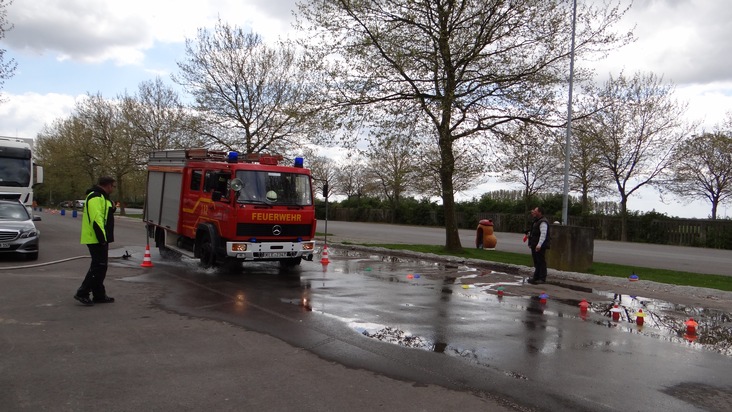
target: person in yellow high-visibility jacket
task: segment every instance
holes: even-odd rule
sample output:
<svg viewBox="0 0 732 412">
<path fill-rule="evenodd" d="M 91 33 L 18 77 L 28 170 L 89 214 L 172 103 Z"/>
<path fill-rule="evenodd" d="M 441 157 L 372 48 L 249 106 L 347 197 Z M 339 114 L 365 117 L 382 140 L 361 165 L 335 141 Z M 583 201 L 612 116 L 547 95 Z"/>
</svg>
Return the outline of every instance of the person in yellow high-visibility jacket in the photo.
<svg viewBox="0 0 732 412">
<path fill-rule="evenodd" d="M 75 299 L 84 305 L 90 306 L 96 303 L 112 303 L 115 299 L 107 295 L 104 285 L 107 269 L 109 243 L 114 242 L 114 216 L 115 208 L 109 197 L 116 187 L 116 179 L 105 176 L 99 178 L 96 185 L 87 190 L 85 204 L 82 215 L 81 244 L 86 244 L 89 250 L 91 258 L 90 266 L 84 279 L 74 296 Z"/>
</svg>

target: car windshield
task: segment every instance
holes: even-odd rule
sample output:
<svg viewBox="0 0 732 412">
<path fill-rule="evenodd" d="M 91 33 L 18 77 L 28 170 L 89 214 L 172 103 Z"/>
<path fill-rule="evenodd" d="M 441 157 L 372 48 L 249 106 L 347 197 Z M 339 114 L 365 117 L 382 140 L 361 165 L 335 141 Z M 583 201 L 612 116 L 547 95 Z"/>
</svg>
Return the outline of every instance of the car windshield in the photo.
<svg viewBox="0 0 732 412">
<path fill-rule="evenodd" d="M 31 219 L 25 206 L 19 203 L 0 203 L 0 220 L 4 220 L 23 221 Z"/>
<path fill-rule="evenodd" d="M 310 176 L 305 174 L 259 171 L 237 171 L 236 177 L 242 180 L 242 188 L 239 192 L 238 201 L 244 203 L 255 203 L 300 206 L 307 206 L 312 204 L 312 195 L 310 181 Z"/>
</svg>

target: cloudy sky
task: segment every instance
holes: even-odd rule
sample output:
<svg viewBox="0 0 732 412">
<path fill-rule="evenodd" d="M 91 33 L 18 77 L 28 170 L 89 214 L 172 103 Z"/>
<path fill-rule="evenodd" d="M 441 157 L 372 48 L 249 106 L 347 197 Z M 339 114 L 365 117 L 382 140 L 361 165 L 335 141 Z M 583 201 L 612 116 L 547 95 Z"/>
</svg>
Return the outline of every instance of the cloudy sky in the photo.
<svg viewBox="0 0 732 412">
<path fill-rule="evenodd" d="M 110 99 L 126 91 L 134 93 L 141 82 L 160 76 L 170 85 L 170 74 L 177 72 L 176 61 L 184 59 L 184 39 L 195 37 L 197 28 L 213 26 L 219 17 L 228 23 L 251 28 L 266 39 L 274 39 L 290 31 L 295 0 L 202 0 L 191 2 L 176 0 L 17 0 L 7 8 L 8 20 L 15 26 L 0 44 L 18 64 L 15 76 L 5 82 L 2 94 L 5 101 L 0 104 L 0 136 L 34 137 L 47 124 L 68 115 L 77 99 L 87 93 L 99 93 Z M 732 49 L 732 9 L 726 0 L 636 0 L 624 23 L 628 27 L 634 26 L 637 42 L 613 53 L 607 60 L 595 64 L 598 76 L 616 75 L 623 69 L 628 75 L 638 71 L 651 71 L 676 84 L 676 98 L 689 103 L 688 118 L 710 129 L 723 120 L 727 112 L 732 110 L 732 74 L 728 62 Z M 634 210 L 657 210 L 674 216 L 691 217 L 707 217 L 711 208 L 703 202 L 685 203 L 669 198 L 661 202 L 656 192 L 646 191 L 630 199 L 629 207 Z M 476 194 L 495 189 L 495 184 L 486 184 L 477 189 Z M 728 212 L 723 206 L 719 212 L 724 217 Z"/>
</svg>

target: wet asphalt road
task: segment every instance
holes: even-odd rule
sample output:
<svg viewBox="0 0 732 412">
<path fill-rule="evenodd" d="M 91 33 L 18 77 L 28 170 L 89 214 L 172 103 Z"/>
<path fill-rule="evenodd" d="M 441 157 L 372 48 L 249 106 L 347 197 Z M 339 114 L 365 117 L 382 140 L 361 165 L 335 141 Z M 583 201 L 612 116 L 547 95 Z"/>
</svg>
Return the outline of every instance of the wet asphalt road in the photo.
<svg viewBox="0 0 732 412">
<path fill-rule="evenodd" d="M 640 328 L 625 322 L 612 322 L 600 310 L 583 319 L 574 304 L 550 300 L 543 305 L 536 296 L 518 295 L 499 297 L 491 291 L 499 284 L 520 284 L 521 278 L 484 270 L 349 251 L 331 247 L 330 262 L 325 268 L 318 262 L 305 262 L 292 273 L 281 273 L 275 264 L 251 264 L 241 273 L 198 270 L 193 262 L 178 262 L 157 270 L 155 281 L 175 284 L 176 291 L 163 300 L 164 307 L 184 314 L 222 320 L 268 334 L 349 367 L 360 368 L 422 384 L 436 384 L 453 389 L 495 394 L 541 410 L 694 410 L 688 388 L 692 386 L 694 396 L 706 397 L 714 409 L 724 410 L 732 406 L 728 379 L 732 358 L 684 339 L 673 331 L 650 325 Z M 463 281 L 478 276 L 483 283 L 469 285 Z M 725 396 L 708 397 L 721 391 Z"/>
<path fill-rule="evenodd" d="M 650 322 L 641 329 L 627 322 L 611 322 L 599 306 L 583 320 L 575 303 L 550 299 L 542 304 L 530 288 L 521 294 L 521 278 L 471 267 L 395 257 L 331 247 L 330 262 L 325 268 L 318 262 L 305 262 L 293 271 L 283 272 L 274 264 L 247 264 L 242 271 L 199 269 L 194 261 L 163 261 L 153 249 L 155 267 L 125 278 L 121 281 L 150 283 L 164 291 L 153 304 L 177 314 L 218 321 L 269 335 L 331 361 L 421 385 L 433 384 L 470 393 L 480 393 L 534 410 L 729 410 L 732 406 L 732 393 L 729 377 L 732 355 L 685 339 L 676 332 Z M 138 223 L 119 224 L 118 256 L 129 249 L 139 262 L 144 238 Z M 77 244 L 55 247 L 45 243 L 41 259 L 58 258 L 84 249 Z M 75 230 L 67 221 L 47 219 L 43 231 L 60 234 Z M 519 290 L 499 299 L 494 291 L 499 284 L 517 286 Z M 140 264 L 118 260 L 113 267 L 123 270 Z M 729 331 L 729 315 L 715 314 L 725 327 Z M 625 304 L 630 307 L 641 301 L 632 299 Z M 660 312 L 673 312 L 659 303 Z"/>
</svg>

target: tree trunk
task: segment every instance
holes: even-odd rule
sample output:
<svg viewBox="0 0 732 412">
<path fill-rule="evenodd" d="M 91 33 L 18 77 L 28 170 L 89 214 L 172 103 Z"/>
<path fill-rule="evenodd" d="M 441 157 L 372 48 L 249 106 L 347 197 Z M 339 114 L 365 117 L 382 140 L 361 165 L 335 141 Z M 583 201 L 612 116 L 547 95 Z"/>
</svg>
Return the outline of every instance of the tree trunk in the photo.
<svg viewBox="0 0 732 412">
<path fill-rule="evenodd" d="M 627 201 L 627 197 L 621 197 L 621 237 L 620 241 L 627 242 L 627 228 L 628 222 Z"/>
<path fill-rule="evenodd" d="M 446 237 L 445 240 L 445 250 L 452 252 L 460 252 L 462 249 L 457 223 L 453 184 L 452 180 L 454 169 L 454 157 L 452 147 L 452 142 L 449 137 L 449 131 L 445 130 L 440 130 L 441 137 L 439 142 L 441 159 L 440 177 L 442 188 L 442 196 L 444 211 Z"/>
<path fill-rule="evenodd" d="M 582 215 L 585 216 L 589 215 L 591 211 L 589 199 L 589 189 L 586 184 L 583 184 L 582 191 Z"/>
</svg>

